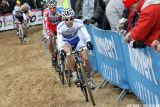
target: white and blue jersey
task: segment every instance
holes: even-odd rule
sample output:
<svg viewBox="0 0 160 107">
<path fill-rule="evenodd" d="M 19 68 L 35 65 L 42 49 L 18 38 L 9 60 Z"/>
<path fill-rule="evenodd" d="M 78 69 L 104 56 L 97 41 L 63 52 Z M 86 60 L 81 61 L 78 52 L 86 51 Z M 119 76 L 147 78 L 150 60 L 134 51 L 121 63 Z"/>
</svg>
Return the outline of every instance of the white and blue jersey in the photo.
<svg viewBox="0 0 160 107">
<path fill-rule="evenodd" d="M 58 49 L 61 49 L 64 43 L 67 43 L 72 46 L 76 48 L 77 49 L 81 47 L 84 47 L 85 45 L 83 41 L 83 39 L 82 41 L 80 35 L 78 35 L 78 32 L 81 31 L 86 40 L 86 41 L 90 41 L 90 37 L 82 21 L 78 19 L 74 19 L 73 22 L 73 23 L 72 27 L 67 27 L 66 23 L 65 22 L 65 21 L 60 22 L 57 27 L 57 37 L 58 41 L 57 46 L 58 44 Z"/>
</svg>

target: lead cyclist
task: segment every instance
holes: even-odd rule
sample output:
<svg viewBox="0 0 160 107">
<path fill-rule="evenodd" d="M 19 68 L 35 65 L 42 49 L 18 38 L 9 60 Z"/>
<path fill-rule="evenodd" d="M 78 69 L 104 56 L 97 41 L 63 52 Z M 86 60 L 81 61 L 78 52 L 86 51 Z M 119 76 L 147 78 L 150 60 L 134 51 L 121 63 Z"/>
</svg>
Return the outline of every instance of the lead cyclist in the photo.
<svg viewBox="0 0 160 107">
<path fill-rule="evenodd" d="M 70 53 L 72 51 L 72 47 L 76 48 L 77 51 L 79 49 L 85 47 L 89 48 L 85 50 L 80 52 L 81 55 L 83 60 L 84 60 L 84 64 L 87 72 L 88 73 L 89 83 L 92 89 L 94 87 L 92 79 L 90 77 L 90 68 L 88 58 L 88 49 L 91 50 L 93 50 L 93 46 L 91 42 L 90 36 L 85 27 L 82 21 L 73 17 L 75 17 L 75 13 L 72 8 L 66 8 L 68 9 L 64 9 L 61 14 L 63 21 L 58 24 L 57 29 L 57 37 L 58 41 L 57 46 L 58 44 L 58 49 L 59 49 L 61 53 L 61 57 L 64 57 L 65 52 L 66 53 Z M 73 81 L 76 83 L 78 82 L 77 71 L 76 73 L 75 63 L 74 59 L 72 55 L 67 55 L 66 58 L 67 66 L 72 72 L 73 77 Z M 85 36 L 84 37 L 87 43 L 87 46 L 84 42 L 78 33 L 80 30 L 82 34 L 81 36 Z"/>
</svg>

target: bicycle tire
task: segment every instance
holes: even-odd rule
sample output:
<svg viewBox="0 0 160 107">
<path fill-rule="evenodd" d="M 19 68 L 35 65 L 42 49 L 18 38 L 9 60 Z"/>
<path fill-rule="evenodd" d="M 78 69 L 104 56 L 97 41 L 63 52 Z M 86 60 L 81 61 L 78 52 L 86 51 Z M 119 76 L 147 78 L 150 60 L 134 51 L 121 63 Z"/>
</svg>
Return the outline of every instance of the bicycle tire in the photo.
<svg viewBox="0 0 160 107">
<path fill-rule="evenodd" d="M 80 83 L 80 87 L 81 91 L 85 98 L 86 102 L 88 102 L 89 101 L 88 96 L 87 90 L 85 85 L 84 87 L 85 82 L 84 84 L 84 79 L 82 74 L 82 70 L 81 72 L 80 68 L 77 67 L 77 72 L 78 78 L 82 81 Z"/>
<path fill-rule="evenodd" d="M 84 68 L 82 63 L 80 63 L 80 67 L 82 74 L 84 78 L 84 82 L 85 82 L 88 93 L 90 97 L 91 101 L 94 107 L 96 105 L 94 99 L 93 100 L 93 95 L 90 88 L 89 87 L 87 79 L 87 76 L 85 72 L 84 73 Z"/>
<path fill-rule="evenodd" d="M 84 96 L 85 96 L 86 102 L 88 102 L 89 101 L 88 96 L 87 90 L 85 86 L 82 85 L 81 88 L 81 90 Z"/>
<path fill-rule="evenodd" d="M 24 41 L 23 32 L 22 30 L 24 29 L 20 28 L 19 29 L 19 38 L 20 40 L 22 45 L 24 45 Z"/>
</svg>

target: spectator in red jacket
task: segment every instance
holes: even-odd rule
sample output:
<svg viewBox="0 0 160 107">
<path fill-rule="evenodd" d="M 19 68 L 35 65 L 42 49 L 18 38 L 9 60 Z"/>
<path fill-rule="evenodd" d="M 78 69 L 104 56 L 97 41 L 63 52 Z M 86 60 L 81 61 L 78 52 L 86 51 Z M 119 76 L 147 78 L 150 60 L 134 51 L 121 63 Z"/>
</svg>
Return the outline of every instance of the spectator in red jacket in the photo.
<svg viewBox="0 0 160 107">
<path fill-rule="evenodd" d="M 145 44 L 149 46 L 151 46 L 151 45 L 154 40 L 158 40 L 160 36 L 160 13 L 156 11 L 159 10 L 160 10 L 160 0 L 123 0 L 125 7 L 135 9 L 140 13 L 139 16 L 138 22 L 136 23 L 135 27 L 131 29 L 131 30 L 124 38 L 126 42 L 130 42 L 132 40 L 140 41 L 144 41 Z"/>
</svg>

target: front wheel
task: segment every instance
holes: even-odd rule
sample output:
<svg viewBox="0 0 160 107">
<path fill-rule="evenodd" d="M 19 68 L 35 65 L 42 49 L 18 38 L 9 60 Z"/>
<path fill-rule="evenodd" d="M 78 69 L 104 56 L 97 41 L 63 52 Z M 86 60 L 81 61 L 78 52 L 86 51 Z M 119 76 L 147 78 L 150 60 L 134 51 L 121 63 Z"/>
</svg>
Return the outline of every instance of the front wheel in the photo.
<svg viewBox="0 0 160 107">
<path fill-rule="evenodd" d="M 19 38 L 21 42 L 22 45 L 24 45 L 24 39 L 23 35 L 23 31 L 20 27 L 19 32 Z"/>
<path fill-rule="evenodd" d="M 81 91 L 84 96 L 86 100 L 87 103 L 89 101 L 88 98 L 87 88 L 86 87 L 83 75 L 82 76 L 82 72 L 80 68 L 79 64 L 77 64 L 76 67 L 78 79 L 80 79 L 80 83 L 76 84 L 78 85 L 79 88 L 80 86 Z"/>
<path fill-rule="evenodd" d="M 85 84 L 89 95 L 92 103 L 94 107 L 95 105 L 95 101 L 94 101 L 92 93 L 90 88 L 89 87 L 87 76 L 85 71 L 84 73 L 84 68 L 82 63 L 80 63 L 80 67 L 82 74 L 82 75 L 84 79 Z"/>
</svg>

